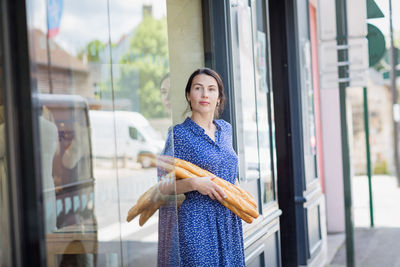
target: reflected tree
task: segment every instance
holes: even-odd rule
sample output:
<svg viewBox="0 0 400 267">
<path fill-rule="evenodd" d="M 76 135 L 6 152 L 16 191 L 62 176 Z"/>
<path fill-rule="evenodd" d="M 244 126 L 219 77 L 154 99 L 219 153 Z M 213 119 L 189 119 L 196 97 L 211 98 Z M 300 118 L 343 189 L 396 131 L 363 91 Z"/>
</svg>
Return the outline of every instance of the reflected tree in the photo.
<svg viewBox="0 0 400 267">
<path fill-rule="evenodd" d="M 117 88 L 118 94 L 132 92 L 132 90 L 138 90 L 139 103 L 138 111 L 148 118 L 164 117 L 168 116 L 161 103 L 160 84 L 161 79 L 168 71 L 168 48 L 167 27 L 166 18 L 156 19 L 149 14 L 145 14 L 142 21 L 135 30 L 130 42 L 129 48 L 122 56 L 120 61 L 121 65 L 121 69 L 120 76 L 116 84 Z"/>
</svg>

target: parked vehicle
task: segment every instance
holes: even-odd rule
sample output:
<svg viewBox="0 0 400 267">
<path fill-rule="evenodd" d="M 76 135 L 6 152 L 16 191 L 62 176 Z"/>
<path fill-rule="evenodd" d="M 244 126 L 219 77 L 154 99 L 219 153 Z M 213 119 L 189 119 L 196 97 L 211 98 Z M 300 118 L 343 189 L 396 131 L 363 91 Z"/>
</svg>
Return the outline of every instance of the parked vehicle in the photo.
<svg viewBox="0 0 400 267">
<path fill-rule="evenodd" d="M 91 110 L 89 112 L 93 149 L 93 156 L 97 158 L 111 158 L 115 157 L 133 160 L 138 162 L 145 168 L 155 165 L 154 164 L 153 158 L 160 153 L 163 148 L 165 143 L 160 134 L 153 129 L 148 120 L 139 113 L 126 111 L 103 111 Z"/>
</svg>

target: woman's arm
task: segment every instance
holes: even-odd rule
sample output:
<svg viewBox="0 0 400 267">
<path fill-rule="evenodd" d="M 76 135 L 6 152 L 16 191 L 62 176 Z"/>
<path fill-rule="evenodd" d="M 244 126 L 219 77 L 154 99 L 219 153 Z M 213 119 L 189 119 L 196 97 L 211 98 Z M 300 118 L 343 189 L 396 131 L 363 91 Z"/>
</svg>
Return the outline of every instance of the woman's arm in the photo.
<svg viewBox="0 0 400 267">
<path fill-rule="evenodd" d="M 166 195 L 177 194 L 181 194 L 192 191 L 197 191 L 203 195 L 208 195 L 211 199 L 215 200 L 216 199 L 220 201 L 226 197 L 226 196 L 222 189 L 212 181 L 216 177 L 196 177 L 194 178 L 188 178 L 176 180 L 176 192 L 174 192 L 174 185 L 172 180 L 168 178 L 160 183 L 159 189 L 161 193 Z"/>
</svg>

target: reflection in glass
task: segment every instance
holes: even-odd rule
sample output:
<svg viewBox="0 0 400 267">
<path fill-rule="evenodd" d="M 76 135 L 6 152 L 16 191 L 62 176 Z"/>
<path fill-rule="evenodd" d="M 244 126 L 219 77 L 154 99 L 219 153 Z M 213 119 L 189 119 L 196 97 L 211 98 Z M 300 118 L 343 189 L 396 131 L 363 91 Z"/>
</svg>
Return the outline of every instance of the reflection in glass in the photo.
<svg viewBox="0 0 400 267">
<path fill-rule="evenodd" d="M 163 149 L 168 130 L 171 124 L 171 106 L 169 100 L 169 65 L 166 8 L 166 1 L 151 1 L 146 4 L 125 6 L 125 14 L 135 14 L 135 21 L 130 24 L 120 19 L 121 13 L 121 6 L 115 1 L 110 1 L 110 22 L 111 48 L 113 96 L 114 102 L 114 113 L 116 141 L 116 157 L 126 158 L 130 163 L 129 168 L 118 168 L 120 218 L 121 222 L 125 222 L 129 210 L 142 201 L 141 197 L 147 192 L 151 192 L 150 204 L 128 223 L 122 223 L 121 228 L 121 239 L 124 250 L 136 252 L 125 254 L 123 260 L 124 264 L 132 264 L 136 266 L 156 266 L 158 256 L 167 259 L 178 254 L 177 249 L 169 244 L 175 240 L 177 233 L 173 231 L 177 221 L 175 195 L 170 201 L 166 201 L 158 191 L 159 180 L 174 182 L 173 178 L 165 178 L 157 169 L 156 159 Z M 166 224 L 159 229 L 159 218 L 162 209 Z M 121 103 L 129 99 L 129 108 L 124 107 Z M 101 57 L 104 63 L 108 57 Z M 121 31 L 121 26 L 125 28 L 124 32 Z"/>
<path fill-rule="evenodd" d="M 150 188 L 158 188 L 159 184 L 165 182 L 174 184 L 174 177 L 159 174 L 157 159 L 162 151 L 171 121 L 168 43 L 166 9 L 166 1 L 155 0 L 140 4 L 120 0 L 80 1 L 35 0 L 27 2 L 32 84 L 33 97 L 38 99 L 39 123 L 36 128 L 40 135 L 39 154 L 41 162 L 47 250 L 47 261 L 49 266 L 156 266 L 159 252 L 166 259 L 177 257 L 178 253 L 176 249 L 176 196 L 163 196 L 151 190 L 152 202 L 157 206 L 147 207 L 131 221 L 127 222 L 128 212 Z M 159 227 L 158 206 L 165 210 L 165 227 Z M 162 250 L 158 251 L 160 235 L 162 235 Z"/>
<path fill-rule="evenodd" d="M 37 150 L 40 157 L 43 189 L 44 225 L 46 232 L 47 260 L 48 266 L 93 266 L 105 260 L 112 266 L 117 266 L 121 252 L 118 244 L 104 244 L 99 241 L 99 226 L 103 224 L 102 217 L 97 214 L 98 207 L 96 187 L 102 181 L 97 179 L 93 163 L 93 155 L 89 109 L 99 107 L 99 102 L 96 98 L 99 91 L 99 80 L 101 68 L 98 59 L 99 42 L 90 42 L 91 38 L 104 41 L 108 40 L 107 26 L 96 30 L 88 29 L 94 18 L 100 24 L 107 25 L 107 1 L 97 1 L 95 6 L 89 2 L 36 0 L 27 2 L 28 25 L 33 99 L 39 115 L 37 129 L 40 136 L 40 143 Z M 111 216 L 118 217 L 118 203 L 109 198 L 112 207 L 108 212 Z M 107 175 L 112 180 L 112 175 Z M 116 193 L 117 187 L 113 186 Z"/>
<path fill-rule="evenodd" d="M 255 97 L 255 75 L 253 63 L 254 62 L 252 46 L 252 33 L 251 8 L 246 4 L 241 3 L 234 9 L 236 22 L 233 26 L 234 30 L 237 34 L 237 55 L 235 67 L 237 68 L 236 73 L 238 85 L 235 94 L 235 98 L 237 110 L 236 120 L 238 131 L 238 154 L 240 158 L 240 176 L 242 180 L 253 180 L 259 178 L 259 163 L 257 143 L 257 138 L 250 138 L 257 135 L 257 125 Z M 247 137 L 248 133 L 252 136 Z"/>
<path fill-rule="evenodd" d="M 274 199 L 274 194 L 271 158 L 273 153 L 271 153 L 272 145 L 270 141 L 273 133 L 270 110 L 271 106 L 269 94 L 272 94 L 268 84 L 269 78 L 267 51 L 267 31 L 264 24 L 265 18 L 256 17 L 265 15 L 261 12 L 257 15 L 256 5 L 260 5 L 262 1 L 253 2 L 250 4 L 237 0 L 237 4 L 231 6 L 233 45 L 234 49 L 233 53 L 235 85 L 235 104 L 236 114 L 238 149 L 238 154 L 240 158 L 240 177 L 243 185 L 247 190 L 255 195 L 259 195 L 257 180 L 260 179 L 261 189 L 261 201 L 265 204 Z M 264 10 L 260 6 L 257 10 Z"/>
<path fill-rule="evenodd" d="M 258 145 L 260 160 L 260 175 L 262 204 L 266 204 L 274 199 L 273 178 L 271 160 L 273 148 L 269 142 L 274 131 L 273 124 L 270 120 L 271 115 L 269 108 L 271 105 L 270 98 L 267 96 L 272 93 L 268 85 L 269 78 L 268 73 L 269 60 L 267 56 L 267 39 L 268 37 L 264 22 L 266 20 L 265 15 L 261 12 L 256 12 L 263 9 L 261 0 L 257 2 L 252 8 L 253 20 L 255 24 L 253 28 L 255 39 L 254 45 L 256 69 L 256 83 L 257 115 L 258 137 Z"/>
</svg>

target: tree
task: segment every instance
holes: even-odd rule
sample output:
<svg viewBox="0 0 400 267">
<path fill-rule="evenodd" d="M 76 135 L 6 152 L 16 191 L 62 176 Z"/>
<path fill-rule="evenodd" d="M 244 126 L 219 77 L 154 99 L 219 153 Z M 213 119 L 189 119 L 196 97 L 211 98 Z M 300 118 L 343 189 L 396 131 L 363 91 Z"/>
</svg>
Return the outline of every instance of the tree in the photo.
<svg viewBox="0 0 400 267">
<path fill-rule="evenodd" d="M 137 27 L 131 39 L 129 49 L 122 56 L 120 63 L 120 76 L 118 80 L 115 84 L 115 90 L 118 95 L 132 94 L 132 90 L 138 90 L 139 104 L 139 112 L 148 118 L 163 117 L 167 116 L 166 112 L 163 108 L 161 101 L 160 84 L 161 79 L 168 71 L 168 48 L 167 27 L 166 18 L 160 19 L 154 19 L 150 14 L 145 14 L 142 21 Z"/>
<path fill-rule="evenodd" d="M 78 54 L 78 58 L 82 60 L 83 59 L 83 55 L 86 54 L 88 62 L 98 62 L 101 60 L 100 59 L 99 55 L 102 50 L 104 50 L 105 46 L 101 41 L 97 40 L 92 40 L 94 41 L 90 41 L 86 46 L 85 49 L 79 52 Z"/>
</svg>

